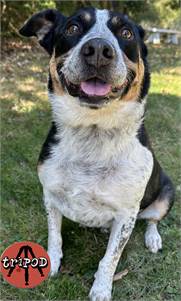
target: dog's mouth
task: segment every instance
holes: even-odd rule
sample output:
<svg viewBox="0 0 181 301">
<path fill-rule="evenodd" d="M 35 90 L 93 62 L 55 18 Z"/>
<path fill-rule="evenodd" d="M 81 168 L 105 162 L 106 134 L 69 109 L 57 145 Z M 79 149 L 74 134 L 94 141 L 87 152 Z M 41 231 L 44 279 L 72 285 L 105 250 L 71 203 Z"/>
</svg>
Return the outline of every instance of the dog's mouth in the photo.
<svg viewBox="0 0 181 301">
<path fill-rule="evenodd" d="M 122 95 L 129 83 L 127 78 L 126 80 L 125 78 L 124 82 L 116 86 L 109 83 L 97 77 L 93 77 L 86 80 L 80 82 L 80 84 L 74 84 L 72 83 L 67 80 L 65 80 L 65 85 L 70 95 L 74 96 L 79 97 L 81 106 L 87 106 L 91 108 L 99 108 L 106 105 L 107 104 L 112 100 Z"/>
</svg>

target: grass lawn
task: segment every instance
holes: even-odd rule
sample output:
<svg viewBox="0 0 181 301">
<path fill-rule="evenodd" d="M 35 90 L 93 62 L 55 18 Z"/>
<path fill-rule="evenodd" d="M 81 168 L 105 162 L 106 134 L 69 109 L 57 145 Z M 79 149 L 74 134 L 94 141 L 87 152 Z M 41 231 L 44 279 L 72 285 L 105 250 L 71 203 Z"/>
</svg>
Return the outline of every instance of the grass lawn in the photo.
<svg viewBox="0 0 181 301">
<path fill-rule="evenodd" d="M 2 60 L 1 96 L 2 100 L 2 216 L 1 252 L 13 242 L 27 240 L 37 242 L 46 248 L 47 244 L 47 229 L 46 216 L 42 200 L 42 191 L 37 177 L 36 164 L 40 149 L 48 130 L 51 118 L 51 112 L 47 97 L 46 88 L 48 65 L 48 57 L 42 50 L 35 48 L 22 47 L 16 51 L 6 52 Z M 113 289 L 113 300 L 131 301 L 136 300 L 148 301 L 171 300 L 169 301 L 180 300 L 179 289 L 179 272 L 180 268 L 179 257 L 179 243 L 180 239 L 179 230 L 179 194 L 181 190 L 180 173 L 180 168 L 179 127 L 181 112 L 180 99 L 179 50 L 176 46 L 165 46 L 154 47 L 150 46 L 149 59 L 152 71 L 152 82 L 148 102 L 148 111 L 146 117 L 146 123 L 152 142 L 157 157 L 166 171 L 171 176 L 176 188 L 176 202 L 170 214 L 161 222 L 159 227 L 163 242 L 163 251 L 152 255 L 144 246 L 143 236 L 145 229 L 145 222 L 138 222 L 118 266 L 118 272 L 128 267 L 129 273 L 122 280 L 115 283 Z M 108 236 L 95 229 L 83 228 L 65 218 L 63 224 L 64 258 L 62 264 L 62 273 L 57 277 L 47 280 L 35 289 L 17 289 L 11 286 L 2 279 L 1 290 L 3 300 L 86 300 L 99 261 L 103 255 L 107 244 Z"/>
</svg>

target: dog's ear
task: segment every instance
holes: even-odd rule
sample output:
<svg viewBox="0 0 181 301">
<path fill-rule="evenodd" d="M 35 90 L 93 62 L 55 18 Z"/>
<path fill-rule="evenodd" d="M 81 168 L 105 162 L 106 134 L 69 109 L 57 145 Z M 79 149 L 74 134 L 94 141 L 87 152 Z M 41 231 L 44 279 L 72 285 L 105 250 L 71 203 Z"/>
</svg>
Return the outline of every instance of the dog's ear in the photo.
<svg viewBox="0 0 181 301">
<path fill-rule="evenodd" d="M 145 31 L 142 26 L 138 25 L 137 26 L 137 27 L 139 34 L 142 40 L 143 38 L 144 40 L 145 35 Z"/>
<path fill-rule="evenodd" d="M 47 52 L 51 55 L 53 50 L 54 36 L 55 28 L 59 25 L 63 25 L 64 21 L 65 23 L 66 17 L 56 10 L 52 9 L 47 9 L 35 14 L 29 19 L 27 21 L 24 25 L 19 31 L 20 34 L 26 37 L 36 36 L 41 46 L 45 48 Z"/>
<path fill-rule="evenodd" d="M 138 25 L 137 26 L 138 32 L 141 39 L 141 44 L 142 54 L 146 57 L 148 53 L 147 48 L 144 42 L 145 35 L 145 31 L 142 26 Z"/>
</svg>

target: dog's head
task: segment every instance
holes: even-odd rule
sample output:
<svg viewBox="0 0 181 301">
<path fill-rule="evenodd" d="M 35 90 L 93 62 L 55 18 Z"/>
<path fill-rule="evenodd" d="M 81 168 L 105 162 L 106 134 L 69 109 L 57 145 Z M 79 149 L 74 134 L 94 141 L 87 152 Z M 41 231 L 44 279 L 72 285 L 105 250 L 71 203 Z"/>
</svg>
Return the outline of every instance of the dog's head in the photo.
<svg viewBox="0 0 181 301">
<path fill-rule="evenodd" d="M 55 10 L 45 10 L 32 16 L 21 29 L 20 33 L 25 36 L 36 36 L 41 46 L 45 48 L 51 56 L 50 64 L 49 91 L 52 96 L 69 95 L 79 107 L 86 106 L 86 109 L 94 108 L 102 108 L 116 101 L 122 102 L 129 101 L 141 101 L 147 93 L 149 82 L 149 74 L 146 60 L 147 50 L 143 41 L 144 33 L 143 29 L 134 23 L 121 13 L 117 13 L 106 10 L 97 10 L 93 8 L 85 8 L 78 11 L 73 15 L 69 17 L 64 16 Z"/>
</svg>

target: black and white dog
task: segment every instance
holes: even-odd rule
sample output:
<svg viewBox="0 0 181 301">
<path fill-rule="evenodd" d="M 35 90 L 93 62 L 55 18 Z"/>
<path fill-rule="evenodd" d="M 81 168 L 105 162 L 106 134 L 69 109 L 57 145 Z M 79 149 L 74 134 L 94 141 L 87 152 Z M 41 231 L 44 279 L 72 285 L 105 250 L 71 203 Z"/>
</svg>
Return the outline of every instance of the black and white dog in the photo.
<svg viewBox="0 0 181 301">
<path fill-rule="evenodd" d="M 147 61 L 147 50 L 143 41 L 144 35 L 143 29 L 121 14 L 105 10 L 99 10 L 92 8 L 80 9 L 72 17 L 66 17 L 55 10 L 45 10 L 32 16 L 20 30 L 21 34 L 28 37 L 35 36 L 51 56 L 50 63 L 48 85 L 48 91 L 53 113 L 53 120 L 51 128 L 40 155 L 38 167 L 39 178 L 43 186 L 44 201 L 48 215 L 48 251 L 51 261 L 51 275 L 55 275 L 59 269 L 62 252 L 61 224 L 63 215 L 74 221 L 90 227 L 110 227 L 110 236 L 106 252 L 98 267 L 90 294 L 91 300 L 102 301 L 110 300 L 114 273 L 122 252 L 131 234 L 137 218 L 147 220 L 148 224 L 145 236 L 145 243 L 151 252 L 155 253 L 162 248 L 162 241 L 157 229 L 157 223 L 167 214 L 173 203 L 173 187 L 171 181 L 162 170 L 153 153 L 144 126 L 144 120 L 146 97 L 148 92 L 150 79 Z"/>
</svg>

